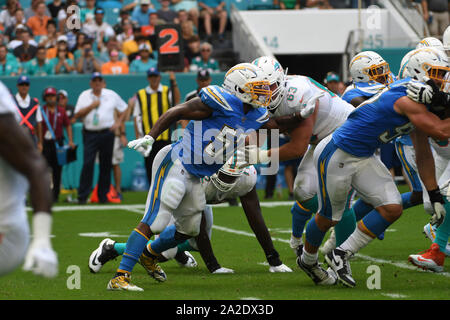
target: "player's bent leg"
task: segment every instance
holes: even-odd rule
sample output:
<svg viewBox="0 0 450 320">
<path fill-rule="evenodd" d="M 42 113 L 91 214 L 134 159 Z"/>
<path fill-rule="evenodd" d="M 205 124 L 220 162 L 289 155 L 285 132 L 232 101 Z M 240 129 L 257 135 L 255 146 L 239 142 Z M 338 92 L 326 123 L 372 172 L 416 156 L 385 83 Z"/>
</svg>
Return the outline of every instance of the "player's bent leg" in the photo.
<svg viewBox="0 0 450 320">
<path fill-rule="evenodd" d="M 13 271 L 20 266 L 24 259 L 29 242 L 29 232 L 28 223 L 25 221 L 22 223 L 14 226 L 8 227 L 8 231 L 4 232 L 0 232 L 0 276 L 7 274 Z"/>
</svg>

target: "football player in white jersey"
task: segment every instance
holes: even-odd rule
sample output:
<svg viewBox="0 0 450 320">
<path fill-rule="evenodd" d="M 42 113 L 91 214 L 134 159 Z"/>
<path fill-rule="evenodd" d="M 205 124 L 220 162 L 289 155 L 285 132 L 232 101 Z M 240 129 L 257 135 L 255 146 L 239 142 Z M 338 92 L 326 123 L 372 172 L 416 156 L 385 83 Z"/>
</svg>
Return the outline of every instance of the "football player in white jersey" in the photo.
<svg viewBox="0 0 450 320">
<path fill-rule="evenodd" d="M 252 166 L 242 169 L 237 169 L 231 158 L 216 174 L 202 179 L 202 184 L 205 194 L 207 205 L 204 211 L 199 236 L 189 239 L 184 243 L 161 253 L 157 260 L 161 263 L 174 258 L 181 266 L 196 267 L 197 263 L 188 250 L 199 251 L 208 269 L 212 274 L 233 273 L 232 269 L 222 267 L 218 262 L 213 252 L 210 241 L 212 232 L 213 218 L 213 213 L 211 205 L 226 202 L 230 199 L 239 197 L 250 226 L 264 251 L 269 265 L 269 272 L 292 272 L 292 270 L 281 262 L 279 255 L 274 246 L 262 215 L 256 190 L 257 170 Z M 96 250 L 91 253 L 89 260 L 89 267 L 92 273 L 98 273 L 105 263 L 124 253 L 125 243 L 118 243 L 110 239 L 104 239 Z M 156 274 L 149 274 L 158 281 L 162 281 Z M 174 220 L 169 226 L 174 227 Z"/>
<path fill-rule="evenodd" d="M 26 259 L 22 269 L 44 277 L 55 277 L 58 272 L 58 262 L 56 253 L 52 249 L 50 238 L 52 219 L 51 211 L 52 197 L 50 186 L 50 174 L 45 160 L 34 145 L 32 140 L 18 124 L 18 116 L 15 103 L 8 89 L 0 82 L 0 211 L 0 276 L 13 271 Z M 25 203 L 28 187 L 30 192 L 30 199 L 34 214 L 33 215 L 32 232 L 33 240 L 29 244 L 30 234 L 26 212 Z"/>
</svg>

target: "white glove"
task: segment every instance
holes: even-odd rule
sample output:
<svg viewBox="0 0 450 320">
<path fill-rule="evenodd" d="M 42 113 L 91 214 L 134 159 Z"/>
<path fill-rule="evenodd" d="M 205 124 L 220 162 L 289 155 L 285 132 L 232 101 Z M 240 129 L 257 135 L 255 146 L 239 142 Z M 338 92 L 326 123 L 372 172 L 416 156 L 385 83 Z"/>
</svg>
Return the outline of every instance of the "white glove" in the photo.
<svg viewBox="0 0 450 320">
<path fill-rule="evenodd" d="M 439 202 L 434 202 L 436 203 L 432 203 L 433 214 L 431 218 L 430 223 L 432 225 L 436 225 L 437 228 L 443 221 L 445 217 L 446 213 L 445 207 Z"/>
<path fill-rule="evenodd" d="M 243 148 L 239 148 L 236 152 L 236 166 L 240 169 L 248 166 L 252 164 L 256 164 L 260 163 L 264 164 L 271 161 L 268 150 L 263 150 L 259 148 L 255 145 L 248 145 Z"/>
<path fill-rule="evenodd" d="M 145 157 L 147 157 L 150 153 L 152 149 L 152 146 L 155 140 L 154 138 L 149 135 L 146 135 L 142 138 L 138 138 L 140 139 L 133 140 L 128 143 L 128 148 L 133 149 L 134 149 L 140 153 Z"/>
<path fill-rule="evenodd" d="M 283 264 L 282 264 L 278 266 L 270 266 L 269 271 L 273 273 L 286 272 L 292 272 L 292 269 L 287 266 Z"/>
<path fill-rule="evenodd" d="M 316 105 L 317 100 L 324 96 L 325 92 L 320 92 L 316 94 L 307 101 L 302 104 L 302 108 L 300 112 L 301 117 L 304 119 L 308 118 L 310 116 L 314 113 Z"/>
<path fill-rule="evenodd" d="M 52 249 L 50 241 L 50 233 L 52 218 L 50 214 L 38 212 L 33 215 L 33 240 L 28 249 L 23 267 L 23 270 L 33 272 L 34 274 L 50 278 L 56 277 L 58 273 L 58 261 L 56 252 Z"/>
<path fill-rule="evenodd" d="M 419 103 L 424 104 L 430 104 L 432 101 L 433 96 L 434 92 L 432 87 L 429 85 L 421 82 L 415 81 L 410 81 L 407 85 L 407 90 L 406 92 L 408 97 L 413 100 Z M 426 79 L 423 80 L 426 82 Z"/>
</svg>

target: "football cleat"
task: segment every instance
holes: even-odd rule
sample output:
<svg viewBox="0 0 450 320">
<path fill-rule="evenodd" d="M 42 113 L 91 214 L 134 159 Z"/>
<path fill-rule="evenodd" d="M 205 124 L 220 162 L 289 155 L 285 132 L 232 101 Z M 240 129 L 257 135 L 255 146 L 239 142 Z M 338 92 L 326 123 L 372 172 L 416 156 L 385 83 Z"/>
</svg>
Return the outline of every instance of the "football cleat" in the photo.
<svg viewBox="0 0 450 320">
<path fill-rule="evenodd" d="M 221 274 L 234 273 L 234 270 L 228 268 L 222 267 L 220 267 L 220 268 L 212 272 L 212 274 Z"/>
<path fill-rule="evenodd" d="M 352 276 L 352 273 L 350 265 L 348 261 L 351 257 L 352 253 L 342 250 L 337 248 L 328 253 L 325 257 L 325 260 L 329 266 L 333 269 L 337 276 L 338 280 L 348 287 L 355 287 L 356 283 Z"/>
<path fill-rule="evenodd" d="M 331 232 L 329 237 L 322 247 L 319 248 L 320 252 L 325 256 L 334 249 L 336 248 L 336 237 L 334 228 L 331 228 Z"/>
<path fill-rule="evenodd" d="M 269 271 L 270 272 L 274 273 L 287 272 L 292 272 L 292 269 L 287 266 L 283 264 L 276 266 L 270 266 Z"/>
<path fill-rule="evenodd" d="M 131 281 L 131 277 L 129 274 L 125 273 L 126 274 L 118 275 L 114 276 L 109 282 L 107 286 L 108 291 L 109 290 L 118 291 L 145 291 L 141 288 L 131 284 L 130 281 Z"/>
<path fill-rule="evenodd" d="M 184 251 L 182 255 L 177 254 L 175 257 L 176 262 L 177 261 L 180 266 L 190 268 L 194 268 L 198 265 L 195 259 L 189 251 Z"/>
<path fill-rule="evenodd" d="M 296 255 L 297 255 L 298 251 L 298 247 L 299 247 L 303 245 L 303 241 L 301 237 L 299 238 L 296 237 L 291 234 L 291 237 L 289 243 L 290 246 L 293 250 Z"/>
<path fill-rule="evenodd" d="M 165 273 L 161 267 L 157 264 L 157 259 L 152 257 L 150 257 L 144 254 L 142 254 L 139 259 L 139 262 L 151 277 L 155 279 L 156 281 L 160 282 L 164 282 L 168 279 Z"/>
<path fill-rule="evenodd" d="M 111 260 L 115 259 L 119 255 L 114 248 L 114 245 L 116 242 L 108 238 L 106 238 L 100 242 L 99 247 L 92 252 L 89 258 L 89 262 L 88 264 L 89 268 L 92 273 L 96 273 L 100 271 L 104 264 Z"/>
<path fill-rule="evenodd" d="M 335 285 L 337 281 L 337 277 L 333 270 L 329 268 L 326 270 L 321 267 L 317 262 L 313 265 L 308 265 L 303 262 L 300 255 L 296 260 L 297 264 L 313 281 L 317 285 Z"/>
<path fill-rule="evenodd" d="M 428 224 L 424 226 L 424 231 L 423 231 L 427 238 L 431 240 L 431 242 L 434 242 L 436 237 L 436 230 L 437 228 L 429 223 Z M 448 242 L 444 253 L 446 256 L 450 256 L 450 242 Z"/>
<path fill-rule="evenodd" d="M 408 261 L 414 265 L 424 270 L 430 270 L 436 272 L 442 272 L 443 270 L 445 255 L 444 253 L 440 251 L 439 245 L 437 243 L 433 243 L 429 249 L 425 251 L 418 254 L 408 256 Z"/>
</svg>

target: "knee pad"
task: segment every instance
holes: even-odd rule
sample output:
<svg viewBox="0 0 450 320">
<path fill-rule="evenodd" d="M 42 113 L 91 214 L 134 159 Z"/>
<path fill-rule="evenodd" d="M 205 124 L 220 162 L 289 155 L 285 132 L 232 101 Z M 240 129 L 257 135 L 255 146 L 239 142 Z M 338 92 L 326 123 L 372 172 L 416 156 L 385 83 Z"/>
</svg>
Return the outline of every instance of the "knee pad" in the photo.
<svg viewBox="0 0 450 320">
<path fill-rule="evenodd" d="M 161 202 L 165 204 L 168 207 L 173 210 L 177 208 L 181 202 L 185 194 L 186 189 L 185 185 L 182 180 L 172 179 L 168 179 L 164 184 L 161 191 Z"/>
<path fill-rule="evenodd" d="M 295 199 L 300 202 L 303 202 L 310 199 L 316 195 L 317 191 L 317 190 L 316 186 L 312 186 L 309 182 L 311 180 L 306 177 L 297 180 L 297 178 L 294 186 L 294 190 L 293 191 Z"/>
<path fill-rule="evenodd" d="M 172 216 L 172 213 L 167 206 L 163 203 L 161 203 L 161 204 L 156 217 L 149 225 L 152 232 L 152 233 L 157 234 L 161 233 L 167 226 L 171 220 Z"/>
</svg>

